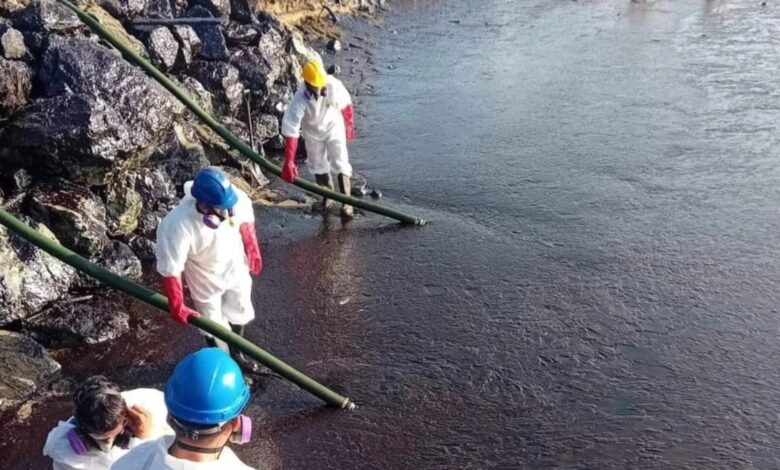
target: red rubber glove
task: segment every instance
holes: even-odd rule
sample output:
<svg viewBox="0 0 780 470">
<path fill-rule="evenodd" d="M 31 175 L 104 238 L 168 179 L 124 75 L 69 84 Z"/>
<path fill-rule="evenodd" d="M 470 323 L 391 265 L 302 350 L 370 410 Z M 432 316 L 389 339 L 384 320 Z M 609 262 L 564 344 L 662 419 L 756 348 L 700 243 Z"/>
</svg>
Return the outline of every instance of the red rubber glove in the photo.
<svg viewBox="0 0 780 470">
<path fill-rule="evenodd" d="M 256 235 L 256 231 L 254 225 L 250 223 L 243 223 L 239 228 L 243 242 L 246 256 L 248 261 L 250 272 L 254 275 L 258 275 L 262 270 L 262 259 L 260 249 Z"/>
<path fill-rule="evenodd" d="M 298 145 L 298 138 L 292 137 L 285 137 L 285 151 L 284 149 L 285 158 L 282 170 L 282 179 L 291 184 L 298 175 L 298 170 L 295 164 L 295 157 Z"/>
<path fill-rule="evenodd" d="M 348 105 L 342 109 L 342 113 L 345 125 L 346 131 L 346 135 L 347 141 L 351 141 L 355 139 L 354 122 L 354 112 L 353 105 Z"/>
<path fill-rule="evenodd" d="M 162 282 L 165 293 L 168 298 L 169 310 L 172 319 L 177 322 L 183 324 L 188 324 L 187 320 L 189 316 L 198 317 L 199 313 L 183 305 L 183 288 L 180 278 L 176 276 L 169 277 L 163 277 Z"/>
</svg>

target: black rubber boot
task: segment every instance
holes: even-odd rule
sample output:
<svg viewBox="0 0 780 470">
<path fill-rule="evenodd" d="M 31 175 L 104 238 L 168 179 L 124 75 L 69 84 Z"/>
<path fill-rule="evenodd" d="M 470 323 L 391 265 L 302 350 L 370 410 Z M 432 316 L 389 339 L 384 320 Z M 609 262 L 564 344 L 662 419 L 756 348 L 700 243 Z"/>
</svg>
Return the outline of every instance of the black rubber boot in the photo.
<svg viewBox="0 0 780 470">
<path fill-rule="evenodd" d="M 329 172 L 324 174 L 315 174 L 315 179 L 317 184 L 332 190 L 334 189 L 330 174 Z M 331 202 L 327 197 L 323 197 L 322 202 L 320 207 L 323 213 L 327 213 L 329 207 Z"/>
<path fill-rule="evenodd" d="M 341 193 L 347 196 L 351 196 L 351 182 L 349 176 L 343 174 L 339 174 L 338 177 L 339 188 Z M 353 207 L 347 204 L 343 204 L 341 210 L 341 214 L 342 218 L 351 219 L 354 214 Z"/>
<path fill-rule="evenodd" d="M 230 343 L 229 348 L 231 357 L 238 363 L 244 373 L 258 374 L 260 371 L 260 366 L 253 360 L 249 359 L 240 351 Z M 244 337 L 244 325 L 229 324 L 232 331 L 240 336 Z"/>
</svg>

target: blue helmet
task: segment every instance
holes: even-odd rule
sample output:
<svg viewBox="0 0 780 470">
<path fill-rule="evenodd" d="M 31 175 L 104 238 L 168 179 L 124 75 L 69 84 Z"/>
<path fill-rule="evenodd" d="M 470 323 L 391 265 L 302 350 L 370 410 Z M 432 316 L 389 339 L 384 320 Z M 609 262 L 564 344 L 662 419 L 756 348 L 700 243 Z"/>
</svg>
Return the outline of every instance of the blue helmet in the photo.
<svg viewBox="0 0 780 470">
<path fill-rule="evenodd" d="M 186 356 L 176 367 L 166 385 L 164 395 L 165 403 L 171 416 L 187 423 L 199 425 L 217 425 L 238 417 L 250 399 L 250 391 L 244 380 L 240 367 L 226 352 L 218 348 L 206 348 Z"/>
<path fill-rule="evenodd" d="M 208 167 L 202 170 L 198 173 L 192 186 L 191 193 L 194 198 L 200 202 L 214 208 L 221 209 L 231 209 L 237 202 L 238 196 L 226 174 L 215 168 Z"/>
</svg>

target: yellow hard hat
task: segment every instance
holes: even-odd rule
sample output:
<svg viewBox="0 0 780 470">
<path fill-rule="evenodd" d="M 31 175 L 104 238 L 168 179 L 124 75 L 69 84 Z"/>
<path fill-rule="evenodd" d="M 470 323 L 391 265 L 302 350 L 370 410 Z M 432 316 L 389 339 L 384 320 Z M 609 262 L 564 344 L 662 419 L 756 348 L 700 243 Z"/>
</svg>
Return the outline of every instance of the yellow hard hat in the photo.
<svg viewBox="0 0 780 470">
<path fill-rule="evenodd" d="M 306 63 L 303 68 L 302 73 L 303 78 L 306 83 L 316 88 L 324 88 L 326 84 L 326 73 L 322 64 L 317 61 L 311 60 Z"/>
</svg>

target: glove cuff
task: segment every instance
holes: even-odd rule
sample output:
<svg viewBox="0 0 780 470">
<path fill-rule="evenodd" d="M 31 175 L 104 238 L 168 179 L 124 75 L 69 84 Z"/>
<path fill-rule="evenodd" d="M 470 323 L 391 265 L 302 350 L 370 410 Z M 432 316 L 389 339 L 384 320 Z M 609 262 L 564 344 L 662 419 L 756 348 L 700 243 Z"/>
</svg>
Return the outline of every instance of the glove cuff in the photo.
<svg viewBox="0 0 780 470">
<path fill-rule="evenodd" d="M 294 137 L 285 137 L 285 165 L 292 163 L 294 164 L 295 156 L 297 151 L 298 143 L 298 138 Z"/>
</svg>

